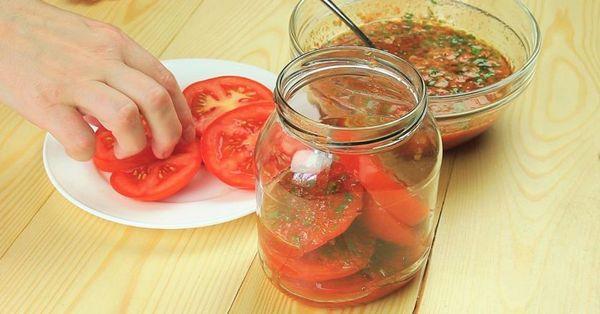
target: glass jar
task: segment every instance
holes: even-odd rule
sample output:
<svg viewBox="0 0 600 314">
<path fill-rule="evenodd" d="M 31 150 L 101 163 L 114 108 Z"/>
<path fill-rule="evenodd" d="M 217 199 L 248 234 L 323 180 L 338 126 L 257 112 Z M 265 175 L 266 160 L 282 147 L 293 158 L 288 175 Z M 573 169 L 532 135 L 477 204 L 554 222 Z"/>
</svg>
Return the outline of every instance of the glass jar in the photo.
<svg viewBox="0 0 600 314">
<path fill-rule="evenodd" d="M 440 128 L 445 150 L 457 146 L 475 137 L 490 128 L 504 110 L 527 88 L 533 77 L 541 45 L 541 36 L 539 27 L 535 18 L 526 6 L 519 0 L 435 0 L 339 0 L 335 3 L 361 27 L 370 24 L 409 19 L 413 21 L 428 20 L 437 20 L 454 29 L 464 31 L 496 49 L 506 58 L 512 69 L 512 74 L 496 83 L 473 90 L 454 94 L 429 96 L 430 109 Z M 292 57 L 295 57 L 305 52 L 331 45 L 334 38 L 350 31 L 338 18 L 319 1 L 301 0 L 295 8 L 291 16 L 289 30 Z"/>
<path fill-rule="evenodd" d="M 432 239 L 434 212 L 442 153 L 440 134 L 432 117 L 428 114 L 425 84 L 415 69 L 407 62 L 386 52 L 360 47 L 338 47 L 318 50 L 298 57 L 285 67 L 279 75 L 275 89 L 276 111 L 265 124 L 258 141 L 256 150 L 259 253 L 265 273 L 280 290 L 304 302 L 320 306 L 342 306 L 368 302 L 389 294 L 413 278 L 426 261 Z"/>
</svg>

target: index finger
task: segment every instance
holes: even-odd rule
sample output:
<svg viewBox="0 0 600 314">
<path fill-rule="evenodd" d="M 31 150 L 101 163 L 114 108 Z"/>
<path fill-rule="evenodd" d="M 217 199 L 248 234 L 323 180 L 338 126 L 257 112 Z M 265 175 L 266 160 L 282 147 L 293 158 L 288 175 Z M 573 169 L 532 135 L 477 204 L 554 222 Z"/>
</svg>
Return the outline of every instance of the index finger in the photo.
<svg viewBox="0 0 600 314">
<path fill-rule="evenodd" d="M 148 52 L 134 41 L 129 39 L 124 50 L 123 58 L 125 63 L 129 66 L 136 69 L 150 77 L 166 89 L 170 96 L 176 112 L 182 126 L 183 135 L 184 139 L 190 141 L 195 138 L 195 127 L 190 109 L 174 76 L 164 65 Z"/>
</svg>

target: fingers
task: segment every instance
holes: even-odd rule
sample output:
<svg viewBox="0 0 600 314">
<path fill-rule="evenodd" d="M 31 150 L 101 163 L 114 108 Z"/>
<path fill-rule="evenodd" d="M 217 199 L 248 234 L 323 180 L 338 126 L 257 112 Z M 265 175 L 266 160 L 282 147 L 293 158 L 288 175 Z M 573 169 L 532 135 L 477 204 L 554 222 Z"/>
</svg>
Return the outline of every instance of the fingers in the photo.
<svg viewBox="0 0 600 314">
<path fill-rule="evenodd" d="M 135 102 L 148 122 L 152 135 L 152 147 L 155 155 L 159 158 L 165 158 L 169 156 L 181 137 L 182 131 L 182 125 L 179 119 L 170 95 L 165 88 L 143 73 L 123 65 L 117 65 L 109 69 L 105 79 L 107 84 L 123 93 Z"/>
<path fill-rule="evenodd" d="M 86 113 L 95 117 L 101 124 L 112 132 L 116 139 L 116 144 L 114 148 L 116 158 L 125 158 L 138 153 L 146 147 L 146 138 L 140 115 L 138 108 L 133 101 L 123 94 L 103 83 L 97 82 L 90 82 L 76 90 L 72 91 L 71 101 L 79 108 Z"/>
<path fill-rule="evenodd" d="M 91 159 L 95 150 L 95 137 L 93 131 L 85 121 L 80 113 L 74 108 L 67 106 L 55 106 L 50 111 L 45 114 L 44 121 L 45 128 L 64 146 L 66 152 L 72 158 L 81 161 L 85 161 Z"/>
<path fill-rule="evenodd" d="M 94 117 L 90 115 L 84 115 L 83 117 L 84 119 L 87 123 L 92 125 L 96 127 L 103 127 L 101 123 Z"/>
<path fill-rule="evenodd" d="M 183 133 L 184 139 L 190 141 L 194 139 L 195 135 L 195 129 L 191 113 L 186 101 L 176 80 L 170 71 L 152 55 L 132 40 L 128 40 L 123 51 L 123 56 L 125 63 L 131 67 L 136 69 L 150 77 L 155 81 L 166 89 L 170 96 L 183 129 Z"/>
</svg>

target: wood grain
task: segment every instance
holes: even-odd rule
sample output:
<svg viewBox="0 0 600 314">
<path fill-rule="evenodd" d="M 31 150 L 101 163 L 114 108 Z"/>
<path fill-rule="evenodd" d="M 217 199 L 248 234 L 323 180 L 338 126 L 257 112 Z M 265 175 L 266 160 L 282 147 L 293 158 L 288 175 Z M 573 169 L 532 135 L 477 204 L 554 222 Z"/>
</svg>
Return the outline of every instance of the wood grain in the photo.
<svg viewBox="0 0 600 314">
<path fill-rule="evenodd" d="M 499 124 L 479 139 L 445 155 L 438 204 L 442 208 L 430 263 L 421 275 L 398 293 L 372 304 L 345 310 L 360 313 L 466 313 L 514 312 L 521 313 L 589 313 L 600 312 L 600 246 L 600 123 L 600 2 L 592 0 L 564 1 L 530 0 L 526 2 L 541 23 L 545 39 L 536 77 L 529 90 L 505 113 Z M 282 295 L 267 281 L 257 260 L 254 216 L 215 227 L 191 230 L 163 231 L 130 228 L 100 220 L 74 207 L 52 190 L 44 174 L 40 154 L 43 133 L 6 108 L 0 106 L 0 312 L 139 312 L 246 313 L 323 312 L 300 304 Z M 74 12 L 115 24 L 160 58 L 197 57 L 223 58 L 252 64 L 277 72 L 289 59 L 287 22 L 295 0 L 187 0 L 183 1 L 151 0 L 98 1 L 54 0 L 50 1 Z"/>
<path fill-rule="evenodd" d="M 600 249 L 598 245 L 600 237 L 600 108 L 600 65 L 598 61 L 600 38 L 598 19 L 600 3 L 596 1 L 561 2 L 560 1 L 527 1 L 541 23 L 545 37 L 536 77 L 531 87 L 507 112 L 498 125 L 480 139 L 456 151 L 456 160 L 436 240 L 420 309 L 424 313 L 482 313 L 600 313 Z"/>
<path fill-rule="evenodd" d="M 287 27 L 290 14 L 297 0 L 228 1 L 217 0 L 205 0 L 178 35 L 174 38 L 172 42 L 162 55 L 164 59 L 175 58 L 190 58 L 194 57 L 227 59 L 255 65 L 272 71 L 276 73 L 290 60 L 288 32 Z"/>
<path fill-rule="evenodd" d="M 256 256 L 232 306 L 230 313 L 320 313 L 331 312 L 331 310 L 319 309 L 307 306 L 288 297 L 272 285 L 263 273 L 259 257 Z M 399 313 L 411 313 L 416 306 L 420 291 L 423 274 L 429 272 L 426 267 L 410 283 L 393 294 L 381 300 L 366 305 L 358 306 L 349 309 L 336 311 L 342 313 L 388 313 L 392 312 Z M 434 221 L 438 221 L 443 210 L 444 200 L 447 189 L 452 173 L 452 166 L 454 162 L 454 153 L 449 153 L 443 161 L 437 199 L 437 205 L 435 212 Z"/>
<path fill-rule="evenodd" d="M 55 193 L 39 212 L 0 262 L 0 312 L 14 313 L 18 310 L 33 312 L 159 312 L 222 313 L 227 310 L 251 263 L 256 249 L 256 238 L 247 236 L 255 233 L 254 217 L 252 216 L 230 223 L 208 228 L 173 231 L 165 231 L 131 228 L 108 222 L 92 216 L 75 207 Z"/>
<path fill-rule="evenodd" d="M 43 137 L 43 132 L 21 118 L 18 114 L 6 107 L 0 105 L 0 258 L 2 256 L 48 198 L 54 190 L 47 178 L 42 165 L 41 148 Z"/>
</svg>

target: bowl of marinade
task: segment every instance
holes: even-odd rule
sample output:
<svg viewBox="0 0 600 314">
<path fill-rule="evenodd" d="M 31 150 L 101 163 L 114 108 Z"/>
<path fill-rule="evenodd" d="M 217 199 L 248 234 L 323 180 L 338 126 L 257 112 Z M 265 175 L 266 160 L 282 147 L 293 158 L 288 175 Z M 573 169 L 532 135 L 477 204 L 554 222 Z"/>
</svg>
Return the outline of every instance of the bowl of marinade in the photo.
<svg viewBox="0 0 600 314">
<path fill-rule="evenodd" d="M 498 119 L 502 111 L 526 89 L 533 77 L 541 40 L 539 27 L 534 17 L 526 6 L 518 0 L 339 0 L 335 3 L 357 23 L 378 49 L 385 50 L 412 63 L 417 69 L 427 85 L 429 101 L 429 109 L 433 114 L 441 131 L 444 149 L 455 147 L 483 133 Z M 364 45 L 340 20 L 318 0 L 301 0 L 295 8 L 290 19 L 290 34 L 292 55 L 296 56 L 315 49 L 334 46 Z"/>
</svg>

